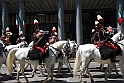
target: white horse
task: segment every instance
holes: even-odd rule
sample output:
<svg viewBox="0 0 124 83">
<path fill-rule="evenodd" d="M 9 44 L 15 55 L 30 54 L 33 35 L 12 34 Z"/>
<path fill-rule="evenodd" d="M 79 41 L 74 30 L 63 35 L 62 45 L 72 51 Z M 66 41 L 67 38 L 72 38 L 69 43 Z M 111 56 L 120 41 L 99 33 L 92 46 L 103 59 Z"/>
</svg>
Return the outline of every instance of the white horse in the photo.
<svg viewBox="0 0 124 83">
<path fill-rule="evenodd" d="M 0 72 L 1 70 L 2 64 L 3 64 L 7 65 L 5 64 L 6 62 L 6 56 L 4 52 L 3 53 L 3 49 L 5 46 L 1 40 L 0 41 Z M 1 75 L 1 71 L 0 73 Z"/>
<path fill-rule="evenodd" d="M 7 62 L 7 65 L 8 73 L 6 74 L 11 75 L 12 73 L 12 65 L 15 58 L 17 59 L 20 65 L 20 68 L 17 69 L 17 78 L 16 78 L 19 82 L 19 73 L 21 69 L 22 74 L 24 77 L 27 83 L 28 82 L 29 82 L 24 73 L 24 67 L 26 62 L 34 65 L 38 65 L 39 63 L 39 61 L 37 60 L 26 60 L 26 59 L 28 56 L 28 51 L 31 49 L 29 48 L 13 48 L 9 53 L 7 59 L 6 64 Z M 58 55 L 63 47 L 64 44 L 67 44 L 68 46 L 68 41 L 59 41 L 49 46 L 49 57 L 46 57 L 45 60 L 45 64 L 48 75 L 47 77 L 43 82 L 47 81 L 47 80 L 49 77 L 51 73 L 51 77 L 52 81 L 54 81 L 53 78 L 53 73 L 54 67 L 56 60 L 56 59 L 58 56 Z"/>
<path fill-rule="evenodd" d="M 10 52 L 11 49 L 16 48 L 20 48 L 24 47 L 25 43 L 26 42 L 22 42 L 20 43 L 19 43 L 15 45 L 9 45 L 4 48 L 4 50 L 7 50 L 5 51 Z"/>
<path fill-rule="evenodd" d="M 124 39 L 124 35 L 122 31 L 120 31 L 114 35 L 111 39 L 116 42 L 120 41 Z"/>
<path fill-rule="evenodd" d="M 75 77 L 77 73 L 77 72 L 80 65 L 81 67 L 80 66 L 81 69 L 79 77 L 79 82 L 82 83 L 83 83 L 82 80 L 82 73 L 84 73 L 86 68 L 88 68 L 89 64 L 90 63 L 92 59 L 96 62 L 103 64 L 111 64 L 111 63 L 110 59 L 105 60 L 101 60 L 101 56 L 99 50 L 100 49 L 98 49 L 92 44 L 86 44 L 84 45 L 80 45 L 76 54 L 76 58 L 73 71 L 73 76 Z M 118 58 L 120 61 L 120 66 L 123 76 L 124 74 L 124 68 L 123 63 L 124 65 L 124 52 L 123 48 L 124 44 L 124 40 L 121 41 L 117 44 L 120 46 L 121 50 L 121 55 L 123 55 L 118 57 Z M 94 82 L 93 78 L 90 73 L 91 72 L 87 71 L 89 75 L 90 79 L 92 83 Z M 81 61 L 81 65 L 80 64 Z"/>
<path fill-rule="evenodd" d="M 60 77 L 60 70 L 61 70 L 61 68 L 62 68 L 63 64 L 65 64 L 69 70 L 72 75 L 72 71 L 71 71 L 71 65 L 70 65 L 69 58 L 68 57 L 70 57 L 70 55 L 74 55 L 75 56 L 74 54 L 76 54 L 76 51 L 77 51 L 78 46 L 75 41 L 70 41 L 70 39 L 68 39 L 70 45 L 71 52 L 69 52 L 67 51 L 68 49 L 67 50 L 65 49 L 65 52 L 64 49 L 62 49 L 63 51 L 62 51 L 63 55 L 58 58 L 57 61 L 59 62 L 59 65 L 58 65 L 58 72 Z M 33 65 L 33 68 L 32 67 L 33 71 L 32 71 L 32 77 L 33 77 L 35 72 L 36 72 L 36 69 L 38 65 Z M 44 66 L 45 64 L 41 65 L 41 68 L 43 68 L 45 70 L 45 67 Z M 41 72 L 43 76 L 45 75 L 44 72 L 42 71 L 42 69 L 41 69 Z M 29 66 L 29 64 L 26 66 L 26 68 Z M 62 40 L 64 42 L 64 41 L 66 42 L 66 40 Z M 32 66 L 30 65 L 30 67 Z M 30 45 L 31 45 L 31 44 Z M 64 46 L 63 46 L 64 47 Z M 65 53 L 66 52 L 66 53 Z"/>
<path fill-rule="evenodd" d="M 62 55 L 58 60 L 59 60 L 58 71 L 58 72 L 60 76 L 60 71 L 64 63 L 66 66 L 67 66 L 71 74 L 72 74 L 71 67 L 69 60 L 69 56 L 70 58 L 73 54 L 75 57 L 75 54 L 78 48 L 78 46 L 75 41 L 69 41 L 71 50 L 70 54 L 63 53 L 63 57 Z"/>
<path fill-rule="evenodd" d="M 120 31 L 114 35 L 111 39 L 115 42 L 118 42 L 124 39 L 124 36 L 122 31 Z M 110 66 L 113 66 L 116 72 L 117 76 L 120 76 L 116 68 L 115 62 L 113 65 L 108 65 L 108 66 L 107 68 L 110 68 L 111 70 L 108 69 L 106 70 L 105 74 L 106 73 L 108 72 L 106 71 L 112 71 L 112 68 L 109 67 Z M 103 72 L 103 65 L 105 64 L 101 64 L 100 67 Z"/>
</svg>

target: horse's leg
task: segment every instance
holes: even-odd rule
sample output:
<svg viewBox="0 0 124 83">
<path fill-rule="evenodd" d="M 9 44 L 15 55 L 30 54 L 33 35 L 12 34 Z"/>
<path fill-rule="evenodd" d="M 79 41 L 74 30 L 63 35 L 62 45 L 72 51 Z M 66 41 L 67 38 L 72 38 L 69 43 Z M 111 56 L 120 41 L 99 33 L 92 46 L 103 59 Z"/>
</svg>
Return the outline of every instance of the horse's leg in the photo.
<svg viewBox="0 0 124 83">
<path fill-rule="evenodd" d="M 27 69 L 30 64 L 28 63 L 25 67 L 25 71 Z"/>
<path fill-rule="evenodd" d="M 48 74 L 46 78 L 47 79 L 41 80 L 41 83 L 42 83 L 46 82 L 49 77 L 50 77 L 50 72 L 51 74 L 50 70 L 51 72 L 51 65 L 48 65 L 48 62 L 46 65 L 46 69 Z"/>
<path fill-rule="evenodd" d="M 59 60 L 58 71 L 59 76 L 61 76 L 60 71 L 63 65 L 64 64 L 60 61 Z"/>
<path fill-rule="evenodd" d="M 21 70 L 20 68 L 20 64 L 18 64 L 17 67 L 17 73 L 16 80 L 20 81 L 19 80 L 19 74 Z"/>
<path fill-rule="evenodd" d="M 110 65 L 109 63 L 105 71 L 105 74 L 106 76 L 108 72 L 110 67 Z"/>
<path fill-rule="evenodd" d="M 42 74 L 42 76 L 46 76 L 45 75 L 42 69 L 43 68 L 45 72 L 45 68 L 43 63 L 41 66 L 40 64 L 40 71 Z"/>
<path fill-rule="evenodd" d="M 16 71 L 16 59 L 13 63 L 13 67 L 14 65 L 13 70 Z"/>
<path fill-rule="evenodd" d="M 36 71 L 37 65 L 33 65 L 33 66 L 32 70 L 33 69 L 32 73 L 32 77 L 34 77 L 34 73 L 36 73 Z"/>
<path fill-rule="evenodd" d="M 2 74 L 1 71 L 2 64 L 0 64 L 0 76 Z"/>
<path fill-rule="evenodd" d="M 115 70 L 117 76 L 119 77 L 120 75 L 118 72 L 117 67 L 116 69 L 116 64 L 114 62 L 113 66 Z"/>
<path fill-rule="evenodd" d="M 86 67 L 87 69 L 90 63 L 90 60 L 85 59 L 87 58 L 81 58 L 83 59 L 82 62 L 81 67 L 82 65 L 79 77 L 79 83 L 82 83 L 82 74 L 86 71 Z M 88 73 L 92 83 L 94 83 L 94 82 L 93 78 L 88 70 L 87 71 Z"/>
<path fill-rule="evenodd" d="M 83 72 L 84 77 L 88 77 L 88 75 L 87 75 L 89 71 L 88 70 L 88 69 L 90 62 L 87 64 L 87 66 L 84 73 Z"/>
<path fill-rule="evenodd" d="M 107 83 L 109 81 L 107 80 L 112 71 L 112 67 L 114 63 L 112 63 L 108 65 L 108 73 L 109 74 L 105 73 L 105 82 Z"/>
<path fill-rule="evenodd" d="M 22 61 L 19 61 L 21 70 L 21 72 L 24 77 L 26 81 L 26 83 L 30 83 L 29 82 L 24 72 L 25 62 L 26 61 L 20 62 Z"/>
<path fill-rule="evenodd" d="M 71 65 L 69 61 L 69 59 L 67 59 L 67 62 L 70 68 L 70 71 L 72 69 Z"/>
<path fill-rule="evenodd" d="M 30 69 L 32 69 L 31 63 L 30 65 L 29 63 Z"/>
<path fill-rule="evenodd" d="M 91 83 L 94 83 L 93 77 L 91 75 L 88 69 L 87 70 L 87 74 L 88 74 L 91 81 Z"/>
<path fill-rule="evenodd" d="M 53 78 L 54 67 L 54 63 L 52 66 L 51 64 L 51 79 L 53 83 L 55 82 Z"/>
<path fill-rule="evenodd" d="M 45 63 L 43 63 L 42 67 L 44 70 L 44 72 L 48 72 L 47 71 L 45 67 Z M 42 74 L 46 75 L 43 73 L 42 73 Z"/>
<path fill-rule="evenodd" d="M 100 64 L 100 71 L 104 71 L 104 64 Z"/>
<path fill-rule="evenodd" d="M 71 66 L 67 64 L 70 62 L 67 60 L 67 57 L 64 57 L 62 60 L 62 61 L 68 68 L 71 74 L 73 74 L 71 70 Z"/>
</svg>

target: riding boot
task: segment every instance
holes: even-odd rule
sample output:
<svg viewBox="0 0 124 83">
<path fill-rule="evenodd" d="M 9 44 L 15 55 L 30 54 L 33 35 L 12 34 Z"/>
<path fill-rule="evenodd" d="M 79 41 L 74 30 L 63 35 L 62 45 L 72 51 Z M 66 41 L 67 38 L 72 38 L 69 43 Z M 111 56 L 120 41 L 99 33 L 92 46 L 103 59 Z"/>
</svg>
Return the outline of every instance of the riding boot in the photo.
<svg viewBox="0 0 124 83">
<path fill-rule="evenodd" d="M 39 65 L 41 65 L 42 61 L 42 53 L 40 53 L 39 58 Z"/>
<path fill-rule="evenodd" d="M 46 54 L 45 56 L 45 53 L 42 53 L 41 59 L 42 57 L 42 62 L 44 62 Z"/>
<path fill-rule="evenodd" d="M 111 56 L 111 63 L 118 62 L 119 62 L 119 60 L 115 60 L 117 59 L 113 56 L 112 58 Z"/>
</svg>

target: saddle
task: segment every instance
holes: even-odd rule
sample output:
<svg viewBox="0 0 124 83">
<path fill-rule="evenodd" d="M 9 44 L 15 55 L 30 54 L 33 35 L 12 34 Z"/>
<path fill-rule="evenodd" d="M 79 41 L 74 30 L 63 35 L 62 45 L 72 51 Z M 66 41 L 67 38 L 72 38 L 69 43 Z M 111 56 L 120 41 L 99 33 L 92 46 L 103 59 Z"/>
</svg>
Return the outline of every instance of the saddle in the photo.
<svg viewBox="0 0 124 83">
<path fill-rule="evenodd" d="M 40 51 L 38 51 L 40 50 L 34 47 L 30 49 L 28 53 L 28 59 L 33 60 L 39 60 L 39 64 L 40 66 L 43 61 L 44 63 L 45 58 L 49 56 L 49 52 L 47 51 L 44 53 L 43 53 Z"/>
<path fill-rule="evenodd" d="M 116 56 L 118 56 L 120 54 L 121 50 L 119 46 L 119 45 L 111 43 L 106 42 L 102 43 L 98 42 L 99 43 L 95 44 L 96 48 L 98 48 L 101 55 L 101 59 L 104 60 L 114 58 L 112 57 L 116 58 Z"/>
<path fill-rule="evenodd" d="M 28 59 L 33 60 L 38 60 L 40 55 L 40 51 L 39 50 L 35 48 L 31 48 L 31 50 L 29 50 L 28 55 Z"/>
</svg>

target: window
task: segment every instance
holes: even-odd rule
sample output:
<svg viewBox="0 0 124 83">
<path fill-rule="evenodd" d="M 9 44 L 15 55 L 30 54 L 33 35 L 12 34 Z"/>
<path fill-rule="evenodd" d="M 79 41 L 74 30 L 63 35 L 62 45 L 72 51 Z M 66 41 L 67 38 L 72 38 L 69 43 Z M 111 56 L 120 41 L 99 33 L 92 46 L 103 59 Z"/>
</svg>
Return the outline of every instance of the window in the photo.
<svg viewBox="0 0 124 83">
<path fill-rule="evenodd" d="M 53 15 L 50 15 L 50 23 L 53 23 Z"/>
<path fill-rule="evenodd" d="M 54 15 L 54 21 L 53 19 L 54 23 L 57 23 L 57 14 Z"/>
<path fill-rule="evenodd" d="M 90 21 L 90 14 L 88 13 L 83 13 L 82 19 L 85 23 L 86 22 Z"/>
<path fill-rule="evenodd" d="M 49 15 L 46 15 L 46 23 L 49 23 Z"/>
<path fill-rule="evenodd" d="M 34 15 L 34 19 L 37 19 L 37 15 Z"/>
<path fill-rule="evenodd" d="M 30 16 L 30 17 L 29 21 L 30 19 L 30 24 L 33 24 L 34 19 L 33 16 Z"/>
<path fill-rule="evenodd" d="M 69 22 L 69 14 L 65 14 L 65 22 Z"/>
<path fill-rule="evenodd" d="M 15 25 L 15 17 L 13 16 L 9 19 L 11 20 L 10 24 L 11 22 L 11 25 Z"/>
<path fill-rule="evenodd" d="M 25 18 L 26 24 L 30 24 L 29 21 L 29 16 L 25 16 L 27 17 Z"/>
</svg>

